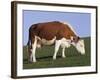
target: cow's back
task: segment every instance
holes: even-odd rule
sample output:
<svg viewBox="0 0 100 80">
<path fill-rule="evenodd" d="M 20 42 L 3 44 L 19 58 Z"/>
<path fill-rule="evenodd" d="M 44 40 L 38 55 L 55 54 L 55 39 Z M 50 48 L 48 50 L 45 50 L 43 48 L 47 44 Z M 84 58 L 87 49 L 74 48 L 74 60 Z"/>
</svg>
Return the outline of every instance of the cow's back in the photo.
<svg viewBox="0 0 100 80">
<path fill-rule="evenodd" d="M 66 38 L 70 38 L 70 36 L 75 36 L 74 32 L 73 32 L 67 24 L 63 24 L 63 23 L 56 21 L 54 21 L 52 22 L 40 23 L 33 25 L 33 30 L 32 30 L 35 34 L 41 38 L 43 38 L 47 40 L 51 40 L 52 39 L 56 36 L 57 39 L 60 39 L 64 37 Z"/>
</svg>

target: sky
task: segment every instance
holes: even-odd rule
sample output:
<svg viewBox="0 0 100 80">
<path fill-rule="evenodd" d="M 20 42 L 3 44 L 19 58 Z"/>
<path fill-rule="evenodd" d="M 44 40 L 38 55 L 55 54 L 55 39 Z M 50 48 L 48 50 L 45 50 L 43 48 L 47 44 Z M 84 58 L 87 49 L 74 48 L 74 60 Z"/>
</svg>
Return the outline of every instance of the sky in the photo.
<svg viewBox="0 0 100 80">
<path fill-rule="evenodd" d="M 23 45 L 26 45 L 28 41 L 29 28 L 32 24 L 45 22 L 56 21 L 66 22 L 70 24 L 73 28 L 77 34 L 78 36 L 83 37 L 87 37 L 91 35 L 91 14 L 89 13 L 83 13 L 79 12 L 81 13 L 77 12 L 79 13 L 75 12 L 64 12 L 50 11 L 43 11 L 29 10 L 23 10 L 23 15 L 22 13 L 23 17 Z"/>
</svg>

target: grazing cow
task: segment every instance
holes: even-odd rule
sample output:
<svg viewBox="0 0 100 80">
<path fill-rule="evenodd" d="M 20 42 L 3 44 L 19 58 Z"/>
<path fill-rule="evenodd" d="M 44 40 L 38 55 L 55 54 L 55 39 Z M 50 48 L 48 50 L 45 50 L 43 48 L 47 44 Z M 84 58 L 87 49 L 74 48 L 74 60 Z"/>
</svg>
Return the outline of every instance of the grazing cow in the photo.
<svg viewBox="0 0 100 80">
<path fill-rule="evenodd" d="M 43 45 L 50 45 L 55 44 L 55 49 L 53 57 L 54 61 L 56 58 L 56 56 L 60 46 L 62 47 L 62 57 L 65 58 L 65 48 L 68 48 L 72 45 L 76 47 L 74 48 L 78 49 L 76 50 L 82 54 L 85 54 L 85 51 L 84 40 L 82 40 L 77 36 L 75 32 L 69 24 L 57 21 L 53 21 L 51 22 L 47 22 L 43 23 L 33 24 L 29 29 L 29 38 L 28 43 L 29 57 L 29 61 L 32 62 L 36 62 L 35 52 L 37 47 L 41 47 Z"/>
</svg>

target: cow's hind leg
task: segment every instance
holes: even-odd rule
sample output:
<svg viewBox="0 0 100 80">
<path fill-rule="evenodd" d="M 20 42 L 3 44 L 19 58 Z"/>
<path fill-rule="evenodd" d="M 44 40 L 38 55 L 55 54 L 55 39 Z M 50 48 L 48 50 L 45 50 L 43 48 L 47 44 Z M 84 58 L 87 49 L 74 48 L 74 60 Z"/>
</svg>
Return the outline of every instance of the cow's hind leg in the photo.
<svg viewBox="0 0 100 80">
<path fill-rule="evenodd" d="M 29 61 L 31 64 L 32 60 L 32 45 L 30 45 L 29 41 L 28 43 L 27 46 L 28 44 L 27 48 L 28 56 L 27 55 L 28 59 L 28 63 Z"/>
<path fill-rule="evenodd" d="M 65 47 L 63 47 L 62 50 L 62 57 L 65 58 L 66 57 L 65 54 Z"/>
<path fill-rule="evenodd" d="M 32 50 L 29 46 L 28 53 L 28 61 L 31 63 L 33 59 L 32 54 Z"/>
<path fill-rule="evenodd" d="M 36 51 L 37 39 L 35 35 L 34 42 L 32 42 L 32 56 L 31 54 L 32 58 L 32 62 L 36 62 L 36 60 L 35 51 Z"/>
<path fill-rule="evenodd" d="M 55 51 L 53 56 L 53 60 L 55 60 L 56 59 L 57 53 L 61 44 L 61 40 L 56 40 L 55 45 Z"/>
</svg>

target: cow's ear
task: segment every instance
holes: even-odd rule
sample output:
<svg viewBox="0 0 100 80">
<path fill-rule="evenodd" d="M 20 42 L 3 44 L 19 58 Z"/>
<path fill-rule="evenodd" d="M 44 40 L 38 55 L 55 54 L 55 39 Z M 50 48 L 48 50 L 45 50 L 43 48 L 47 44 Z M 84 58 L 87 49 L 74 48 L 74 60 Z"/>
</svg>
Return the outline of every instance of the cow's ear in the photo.
<svg viewBox="0 0 100 80">
<path fill-rule="evenodd" d="M 76 36 L 75 37 L 71 37 L 71 42 L 75 42 L 76 43 L 79 41 L 80 37 Z"/>
<path fill-rule="evenodd" d="M 80 37 L 78 36 L 79 37 L 75 37 L 71 36 L 71 42 L 73 42 L 77 43 L 79 41 Z"/>
<path fill-rule="evenodd" d="M 77 43 L 79 41 L 80 37 L 79 36 L 75 37 L 75 38 L 74 42 Z"/>
<path fill-rule="evenodd" d="M 78 35 L 77 39 L 79 40 L 80 38 Z"/>
</svg>

